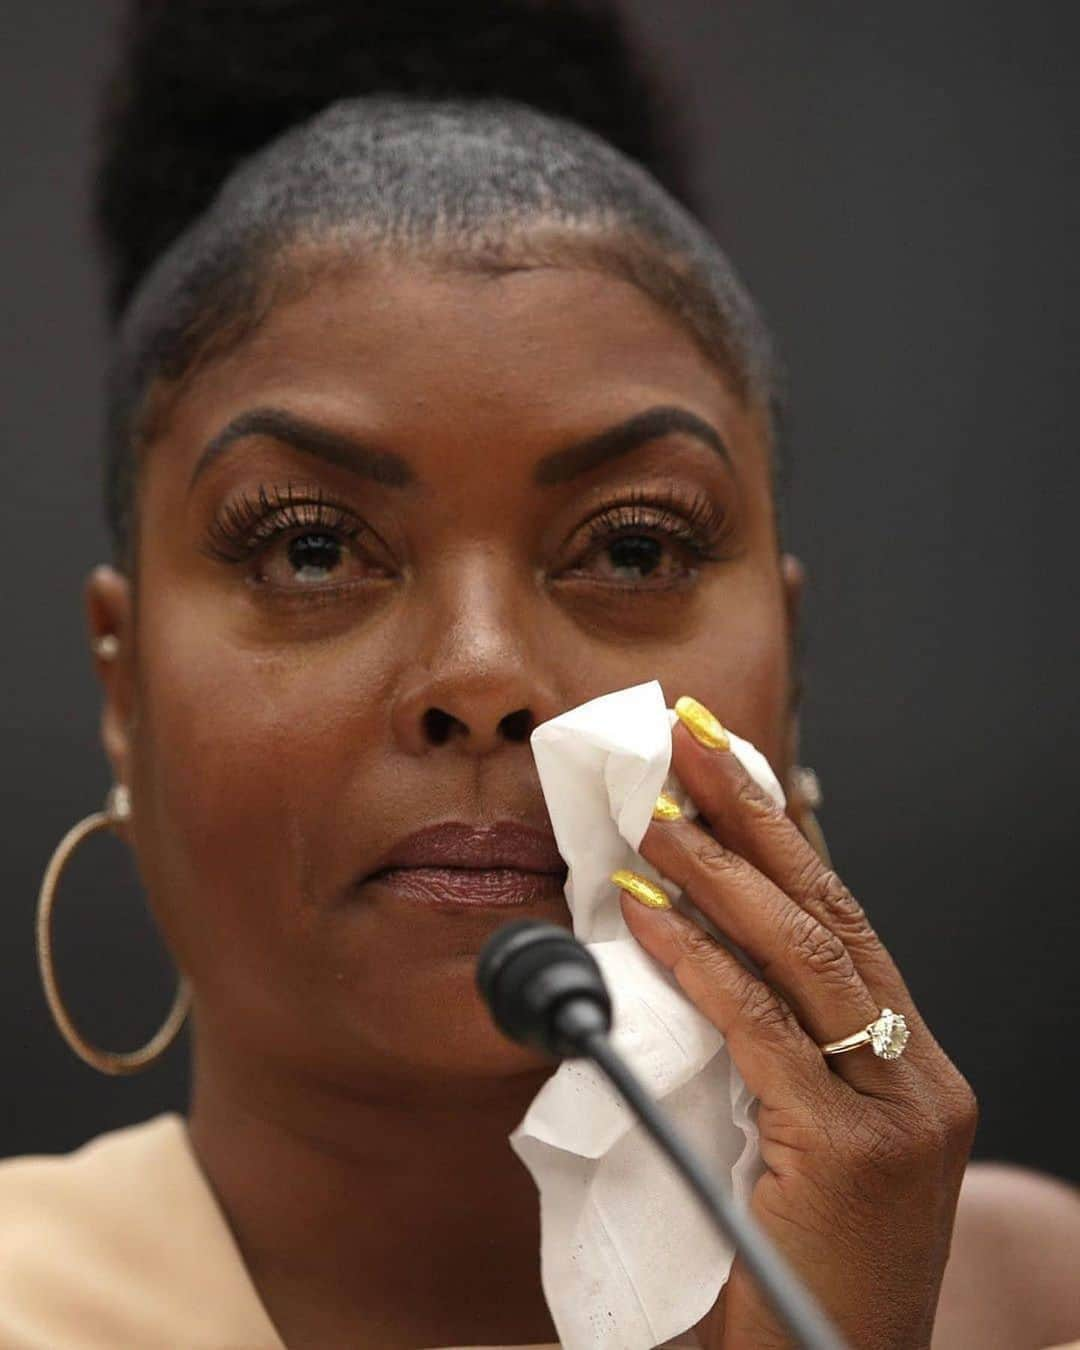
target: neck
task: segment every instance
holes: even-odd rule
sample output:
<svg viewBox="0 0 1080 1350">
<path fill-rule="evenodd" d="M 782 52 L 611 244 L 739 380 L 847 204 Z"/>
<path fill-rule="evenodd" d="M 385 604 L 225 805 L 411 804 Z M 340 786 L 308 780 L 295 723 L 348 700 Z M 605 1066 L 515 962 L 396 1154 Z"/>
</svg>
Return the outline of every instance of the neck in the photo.
<svg viewBox="0 0 1080 1350">
<path fill-rule="evenodd" d="M 557 1340 L 540 1287 L 538 1202 L 535 1183 L 507 1142 L 551 1068 L 502 1079 L 407 1083 L 369 1079 L 344 1087 L 300 1077 L 250 1056 L 237 1057 L 201 1037 L 196 1046 L 189 1130 L 196 1155 L 225 1215 L 259 1296 L 289 1349 L 336 1344 L 378 1344 L 382 1347 L 532 1344 Z"/>
</svg>

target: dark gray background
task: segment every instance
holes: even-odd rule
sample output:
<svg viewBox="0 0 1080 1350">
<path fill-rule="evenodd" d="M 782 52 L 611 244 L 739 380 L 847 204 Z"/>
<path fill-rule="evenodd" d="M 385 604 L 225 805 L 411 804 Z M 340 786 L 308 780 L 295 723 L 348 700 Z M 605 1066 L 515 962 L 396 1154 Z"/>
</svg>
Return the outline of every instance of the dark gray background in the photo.
<svg viewBox="0 0 1080 1350">
<path fill-rule="evenodd" d="M 1070 390 L 1077 356 L 1077 171 L 1066 141 L 1078 104 L 1068 5 L 767 0 L 634 0 L 639 25 L 687 101 L 710 221 L 774 320 L 793 378 L 793 542 L 810 567 L 804 758 L 818 768 L 828 798 L 822 818 L 839 869 L 870 911 L 936 1034 L 977 1089 L 983 1109 L 975 1156 L 1015 1159 L 1076 1178 L 1077 899 L 1074 861 L 1078 732 L 1074 502 L 1078 484 Z M 36 975 L 32 924 L 40 872 L 62 832 L 101 802 L 109 777 L 97 740 L 98 703 L 84 634 L 80 584 L 105 551 L 96 462 L 103 346 L 97 271 L 85 224 L 92 106 L 108 56 L 114 6 L 96 0 L 8 6 L 0 48 L 4 180 L 0 210 L 3 281 L 0 524 L 2 547 L 2 868 L 0 1035 L 6 1076 L 0 1154 L 67 1149 L 98 1132 L 185 1102 L 185 1049 L 137 1079 L 103 1079 L 75 1059 L 53 1031 Z M 86 1030 L 117 1049 L 145 1040 L 171 998 L 171 975 L 118 842 L 99 839 L 78 859 L 58 905 L 58 961 L 70 1003 Z"/>
</svg>

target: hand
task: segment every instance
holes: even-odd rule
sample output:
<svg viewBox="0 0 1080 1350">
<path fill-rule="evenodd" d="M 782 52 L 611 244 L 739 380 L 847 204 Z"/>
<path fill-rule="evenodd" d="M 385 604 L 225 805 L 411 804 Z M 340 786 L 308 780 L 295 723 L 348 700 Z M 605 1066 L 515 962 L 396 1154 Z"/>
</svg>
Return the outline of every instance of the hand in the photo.
<svg viewBox="0 0 1080 1350">
<path fill-rule="evenodd" d="M 652 909 L 623 892 L 620 906 L 631 932 L 645 950 L 671 972 L 691 1001 L 719 1029 L 746 1084 L 760 1100 L 758 1122 L 765 1171 L 752 1193 L 751 1212 L 853 1346 L 868 1350 L 916 1350 L 929 1345 L 961 1181 L 976 1129 L 977 1107 L 973 1092 L 921 1019 L 899 971 L 853 896 L 726 748 L 708 748 L 678 722 L 673 730 L 673 767 L 704 820 L 652 821 L 638 850 L 761 969 L 761 980 L 699 925 L 673 909 Z M 698 1329 L 708 1350 L 770 1350 L 792 1344 L 738 1258 L 718 1302 Z M 879 1059 L 868 1046 L 826 1059 L 817 1044 L 846 1037 L 874 1020 L 884 1006 L 905 1015 L 911 1038 L 901 1059 Z"/>
</svg>

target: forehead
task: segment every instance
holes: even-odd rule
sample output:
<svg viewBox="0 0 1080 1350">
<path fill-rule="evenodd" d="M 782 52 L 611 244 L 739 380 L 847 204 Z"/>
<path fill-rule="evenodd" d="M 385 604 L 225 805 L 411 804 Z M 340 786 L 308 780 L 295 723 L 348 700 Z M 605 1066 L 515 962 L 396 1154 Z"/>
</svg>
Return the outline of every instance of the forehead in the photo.
<svg viewBox="0 0 1080 1350">
<path fill-rule="evenodd" d="M 432 268 L 424 264 L 383 261 L 319 273 L 298 295 L 272 307 L 256 331 L 224 357 L 195 377 L 200 400 L 231 399 L 274 384 L 355 391 L 404 408 L 422 409 L 434 397 L 472 404 L 477 412 L 509 402 L 520 417 L 527 407 L 566 403 L 604 388 L 663 387 L 687 397 L 726 402 L 733 398 L 728 379 L 700 348 L 692 335 L 634 285 L 613 275 L 586 268 L 540 266 L 494 276 Z"/>
<path fill-rule="evenodd" d="M 496 276 L 388 259 L 349 264 L 332 258 L 328 264 L 293 278 L 290 288 L 246 338 L 194 374 L 171 402 L 157 436 L 165 452 L 149 456 L 154 476 L 188 474 L 203 448 L 232 420 L 259 406 L 282 406 L 296 415 L 410 454 L 424 478 L 452 466 L 531 460 L 659 405 L 678 405 L 713 425 L 738 468 L 769 496 L 768 429 L 762 410 L 745 406 L 723 369 L 707 356 L 692 333 L 630 282 L 592 267 L 525 266 Z"/>
</svg>

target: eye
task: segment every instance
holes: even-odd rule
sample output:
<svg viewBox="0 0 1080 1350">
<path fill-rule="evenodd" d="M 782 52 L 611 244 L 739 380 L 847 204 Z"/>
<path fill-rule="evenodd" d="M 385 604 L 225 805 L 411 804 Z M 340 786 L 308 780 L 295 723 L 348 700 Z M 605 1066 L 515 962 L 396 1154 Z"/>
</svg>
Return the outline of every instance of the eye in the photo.
<svg viewBox="0 0 1080 1350">
<path fill-rule="evenodd" d="M 326 530 L 308 530 L 289 539 L 278 540 L 264 549 L 256 579 L 284 587 L 292 584 L 312 586 L 331 580 L 340 581 L 342 572 L 347 573 L 353 560 L 347 541 Z"/>
<path fill-rule="evenodd" d="M 290 485 L 286 490 L 259 488 L 255 497 L 244 497 L 228 504 L 210 527 L 202 552 L 229 565 L 248 565 L 251 582 L 277 592 L 301 593 L 336 589 L 386 572 L 360 545 L 361 536 L 370 535 L 373 544 L 378 537 L 346 507 L 325 499 L 320 493 L 304 495 Z"/>
<path fill-rule="evenodd" d="M 617 585 L 638 589 L 662 589 L 692 581 L 702 565 L 727 559 L 725 546 L 731 531 L 727 516 L 719 506 L 705 495 L 687 501 L 641 493 L 624 503 L 612 506 L 588 523 L 587 534 L 590 545 L 580 563 L 571 570 L 570 576 L 599 576 Z"/>
</svg>

